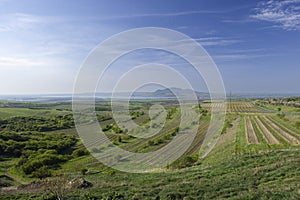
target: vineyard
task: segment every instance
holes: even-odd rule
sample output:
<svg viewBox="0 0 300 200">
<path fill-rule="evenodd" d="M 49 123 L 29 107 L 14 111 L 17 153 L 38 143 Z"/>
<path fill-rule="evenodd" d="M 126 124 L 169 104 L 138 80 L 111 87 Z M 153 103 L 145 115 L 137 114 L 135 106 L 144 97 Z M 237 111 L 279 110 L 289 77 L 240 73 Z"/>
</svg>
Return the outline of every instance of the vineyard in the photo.
<svg viewBox="0 0 300 200">
<path fill-rule="evenodd" d="M 252 102 L 242 101 L 238 101 L 240 102 L 227 102 L 226 105 L 226 111 L 232 113 L 266 113 L 271 112 L 267 110 L 257 106 Z M 222 109 L 223 105 L 223 103 L 219 103 L 215 102 L 213 103 L 202 103 L 201 106 L 209 111 L 211 111 L 213 107 L 215 109 L 213 110 L 217 112 L 220 111 Z"/>
<path fill-rule="evenodd" d="M 279 144 L 296 146 L 300 144 L 300 139 L 299 141 L 300 133 L 299 131 L 297 132 L 285 126 L 279 122 L 275 120 L 274 116 L 270 115 L 254 115 L 248 116 L 247 115 L 243 117 L 245 121 L 245 134 L 247 139 L 247 143 L 250 144 L 258 144 L 262 143 L 270 145 L 281 145 Z M 259 138 L 261 138 L 261 142 L 260 140 Z"/>
</svg>

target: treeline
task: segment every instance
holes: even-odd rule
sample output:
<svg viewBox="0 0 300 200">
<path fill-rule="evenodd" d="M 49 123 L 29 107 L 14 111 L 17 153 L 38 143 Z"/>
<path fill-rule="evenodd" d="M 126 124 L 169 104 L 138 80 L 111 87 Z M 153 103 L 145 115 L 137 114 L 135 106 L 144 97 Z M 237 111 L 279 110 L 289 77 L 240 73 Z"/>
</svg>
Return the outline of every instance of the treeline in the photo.
<svg viewBox="0 0 300 200">
<path fill-rule="evenodd" d="M 72 114 L 68 114 L 64 115 L 55 116 L 43 117 L 15 117 L 7 119 L 1 120 L 0 121 L 0 131 L 14 131 L 18 132 L 23 131 L 33 131 L 44 132 L 63 129 L 69 128 L 74 126 L 74 122 Z"/>
<path fill-rule="evenodd" d="M 270 98 L 262 100 L 257 101 L 262 104 L 270 104 L 278 106 L 283 105 L 296 107 L 300 107 L 300 97 L 289 97 L 285 98 Z"/>
</svg>

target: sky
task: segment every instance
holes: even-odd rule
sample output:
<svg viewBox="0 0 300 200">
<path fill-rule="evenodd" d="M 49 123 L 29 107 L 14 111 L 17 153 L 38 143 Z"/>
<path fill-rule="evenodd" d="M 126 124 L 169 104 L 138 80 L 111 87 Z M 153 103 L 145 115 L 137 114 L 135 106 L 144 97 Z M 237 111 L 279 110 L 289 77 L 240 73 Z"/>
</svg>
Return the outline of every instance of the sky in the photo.
<svg viewBox="0 0 300 200">
<path fill-rule="evenodd" d="M 25 1 L 9 0 L 0 0 L 0 94 L 49 94 L 72 93 L 76 77 L 82 64 L 92 50 L 103 41 L 113 35 L 133 28 L 152 27 L 159 27 L 171 29 L 185 34 L 201 44 L 214 61 L 220 72 L 227 92 L 240 93 L 300 93 L 300 0 L 263 1 L 251 0 L 185 0 L 118 0 L 80 0 L 72 1 L 50 0 L 29 0 Z M 115 77 L 122 74 L 125 68 L 129 69 L 134 63 L 151 62 L 168 64 L 176 62 L 176 68 L 190 78 L 197 91 L 205 90 L 205 83 L 198 77 L 194 77 L 194 73 L 187 65 L 168 53 L 148 50 L 135 52 L 114 64 L 101 85 L 101 90 L 110 91 Z"/>
</svg>

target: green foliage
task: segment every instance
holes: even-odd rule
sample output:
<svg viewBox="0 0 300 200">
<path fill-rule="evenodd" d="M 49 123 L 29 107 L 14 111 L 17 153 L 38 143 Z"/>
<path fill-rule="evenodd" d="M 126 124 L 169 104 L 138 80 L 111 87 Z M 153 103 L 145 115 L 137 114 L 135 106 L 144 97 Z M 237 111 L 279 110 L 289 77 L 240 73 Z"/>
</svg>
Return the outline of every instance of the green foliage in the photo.
<svg viewBox="0 0 300 200">
<path fill-rule="evenodd" d="M 83 168 L 80 170 L 82 175 L 87 175 L 85 174 L 89 171 L 88 170 L 87 168 Z"/>
<path fill-rule="evenodd" d="M 118 143 L 122 143 L 122 138 L 119 134 L 119 136 L 117 136 L 116 140 Z"/>
<path fill-rule="evenodd" d="M 16 166 L 26 174 L 32 177 L 43 178 L 51 176 L 51 168 L 56 168 L 59 164 L 73 158 L 65 152 L 72 152 L 73 146 L 77 143 L 78 139 L 74 135 L 54 134 L 48 134 L 36 132 L 16 132 L 12 131 L 2 130 L 0 136 L 0 156 L 19 158 Z"/>
<path fill-rule="evenodd" d="M 166 117 L 168 120 L 173 119 L 174 116 L 177 110 L 177 108 L 176 107 L 172 107 L 172 108 L 168 110 L 167 117 Z"/>
<path fill-rule="evenodd" d="M 79 157 L 86 155 L 90 154 L 89 153 L 89 151 L 85 148 L 80 148 L 75 150 L 74 150 L 72 154 L 72 155 L 74 158 Z"/>
<path fill-rule="evenodd" d="M 37 178 L 42 179 L 47 177 L 51 177 L 52 175 L 51 171 L 50 170 L 47 166 L 43 166 L 39 168 L 33 172 L 32 171 L 32 176 Z"/>
<path fill-rule="evenodd" d="M 295 122 L 295 126 L 299 129 L 300 129 L 300 121 L 296 121 L 298 122 Z"/>
<path fill-rule="evenodd" d="M 112 130 L 114 131 L 114 133 L 120 134 L 118 133 L 123 133 L 123 130 L 115 124 L 112 126 Z"/>
<path fill-rule="evenodd" d="M 35 131 L 44 132 L 63 129 L 69 128 L 74 126 L 73 116 L 70 114 L 66 115 L 62 115 L 47 117 L 13 117 L 8 119 L 2 120 L 0 120 L 0 130 L 21 132 L 22 131 Z"/>
<path fill-rule="evenodd" d="M 185 155 L 183 156 L 168 166 L 169 168 L 174 169 L 179 169 L 193 166 L 198 160 L 198 155 Z"/>
<path fill-rule="evenodd" d="M 48 167 L 54 167 L 58 165 L 59 163 L 67 161 L 70 157 L 58 154 L 56 150 L 48 150 L 42 153 L 38 152 L 27 157 L 23 156 L 19 162 L 18 165 L 24 172 L 25 174 L 30 175 L 30 174 L 34 177 L 41 178 L 45 178 L 42 176 L 46 176 L 50 174 L 48 171 L 47 173 Z"/>
<path fill-rule="evenodd" d="M 149 140 L 148 142 L 148 146 L 153 146 L 154 145 L 154 141 L 153 140 Z"/>
<path fill-rule="evenodd" d="M 111 124 L 106 125 L 102 130 L 105 132 L 106 131 L 112 130 L 110 129 L 114 126 Z"/>
<path fill-rule="evenodd" d="M 145 114 L 144 111 L 131 111 L 130 113 L 132 120 L 133 120 Z"/>
<path fill-rule="evenodd" d="M 231 122 L 226 120 L 225 120 L 221 133 L 222 134 L 224 134 L 228 128 L 231 128 L 233 126 Z"/>
</svg>

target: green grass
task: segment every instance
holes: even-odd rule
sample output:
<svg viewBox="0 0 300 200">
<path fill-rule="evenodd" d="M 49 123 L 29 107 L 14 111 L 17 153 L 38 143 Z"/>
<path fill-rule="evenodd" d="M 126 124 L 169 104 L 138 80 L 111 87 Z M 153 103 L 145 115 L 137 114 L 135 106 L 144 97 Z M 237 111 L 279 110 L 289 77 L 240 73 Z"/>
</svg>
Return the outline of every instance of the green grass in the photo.
<svg viewBox="0 0 300 200">
<path fill-rule="evenodd" d="M 276 115 L 273 116 L 268 119 L 270 119 L 277 125 L 284 130 L 291 133 L 291 134 L 295 136 L 299 139 L 300 137 L 300 131 L 297 127 L 293 126 L 293 123 L 295 122 L 287 121 L 282 119 Z M 293 133 L 292 133 L 288 130 L 291 130 Z M 294 132 L 296 134 L 293 134 Z"/>
<path fill-rule="evenodd" d="M 78 191 L 72 191 L 68 193 L 68 198 L 83 199 L 88 196 L 107 199 L 109 196 L 114 197 L 118 196 L 123 198 L 118 199 L 133 199 L 133 197 L 141 199 L 182 199 L 186 196 L 186 199 L 222 199 L 226 198 L 235 199 L 300 199 L 299 186 L 300 168 L 299 164 L 300 160 L 300 151 L 298 150 L 257 153 L 233 155 L 231 153 L 232 146 L 225 142 L 220 149 L 215 150 L 208 156 L 220 155 L 213 159 L 221 159 L 217 162 L 211 160 L 211 156 L 201 161 L 199 165 L 185 169 L 157 173 L 135 174 L 116 172 L 112 174 L 104 171 L 96 174 L 85 175 L 85 178 L 93 183 L 94 187 L 90 189 Z M 29 198 L 25 194 L 24 199 Z"/>
<path fill-rule="evenodd" d="M 53 109 L 38 109 L 20 108 L 0 108 L 0 118 L 7 118 L 19 116 L 51 116 L 55 115 L 64 114 L 70 113 L 71 112 L 65 111 L 60 111 Z"/>
</svg>

